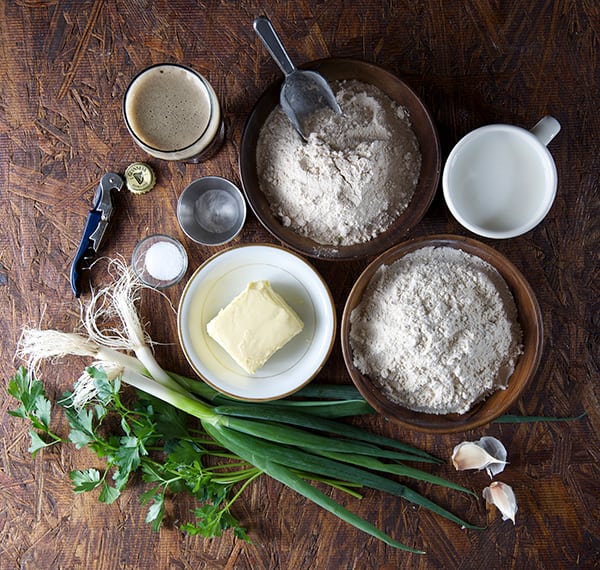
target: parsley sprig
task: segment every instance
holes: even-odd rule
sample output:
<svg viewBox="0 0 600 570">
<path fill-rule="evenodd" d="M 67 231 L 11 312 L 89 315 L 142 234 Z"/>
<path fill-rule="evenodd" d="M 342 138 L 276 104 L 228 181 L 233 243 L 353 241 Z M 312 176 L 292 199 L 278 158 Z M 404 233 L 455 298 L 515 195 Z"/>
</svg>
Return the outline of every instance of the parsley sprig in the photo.
<svg viewBox="0 0 600 570">
<path fill-rule="evenodd" d="M 209 537 L 221 536 L 226 529 L 231 529 L 236 537 L 249 541 L 246 531 L 229 509 L 246 487 L 262 472 L 219 446 L 201 430 L 186 424 L 185 417 L 169 404 L 142 393 L 131 395 L 130 401 L 124 402 L 119 378 L 110 381 L 101 368 L 88 368 L 87 372 L 93 377 L 98 396 L 81 410 L 73 406 L 73 393 L 67 393 L 57 402 L 64 412 L 69 428 L 68 436 L 62 437 L 50 430 L 53 404 L 47 396 L 42 382 L 30 377 L 25 368 L 21 367 L 9 384 L 8 392 L 22 404 L 9 414 L 30 421 L 31 453 L 35 456 L 39 450 L 58 443 L 72 443 L 77 449 L 88 448 L 106 462 L 104 471 L 93 468 L 71 471 L 69 475 L 75 494 L 99 490 L 98 500 L 110 504 L 118 498 L 132 477 L 137 474 L 148 484 L 140 497 L 141 504 L 148 507 L 146 520 L 157 531 L 164 522 L 166 500 L 169 495 L 188 493 L 200 503 L 193 511 L 194 521 L 181 524 L 180 528 L 188 534 Z"/>
<path fill-rule="evenodd" d="M 28 450 L 34 456 L 43 448 L 62 442 L 62 438 L 50 430 L 52 402 L 46 396 L 43 383 L 36 379 L 31 378 L 24 367 L 20 367 L 15 375 L 10 381 L 8 387 L 8 393 L 22 403 L 16 410 L 9 410 L 8 414 L 31 421 L 32 428 L 28 431 L 31 438 L 31 444 Z"/>
</svg>

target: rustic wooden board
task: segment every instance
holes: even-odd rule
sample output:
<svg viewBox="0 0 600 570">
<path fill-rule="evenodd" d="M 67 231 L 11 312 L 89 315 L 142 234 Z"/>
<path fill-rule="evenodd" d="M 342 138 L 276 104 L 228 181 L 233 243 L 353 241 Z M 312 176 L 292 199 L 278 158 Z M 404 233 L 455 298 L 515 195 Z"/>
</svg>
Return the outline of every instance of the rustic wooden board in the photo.
<svg viewBox="0 0 600 570">
<path fill-rule="evenodd" d="M 195 569 L 355 568 L 360 569 L 425 568 L 591 568 L 600 566 L 598 472 L 600 452 L 598 252 L 600 248 L 598 184 L 600 8 L 597 3 L 565 0 L 512 3 L 469 0 L 462 2 L 309 2 L 90 0 L 0 1 L 0 152 L 0 317 L 4 325 L 0 359 L 3 382 L 0 391 L 0 568 Z M 402 501 L 368 491 L 361 502 L 335 493 L 335 498 L 406 543 L 428 551 L 426 557 L 402 553 L 369 538 L 265 477 L 251 486 L 236 506 L 238 516 L 247 524 L 253 544 L 238 543 L 229 535 L 213 540 L 185 537 L 174 524 L 189 517 L 192 502 L 180 497 L 170 505 L 170 524 L 158 534 L 149 529 L 137 500 L 141 482 L 110 506 L 99 504 L 94 495 L 73 495 L 67 472 L 101 462 L 66 447 L 29 456 L 26 425 L 5 413 L 16 403 L 6 395 L 6 384 L 18 364 L 13 355 L 23 325 L 72 330 L 77 326 L 80 311 L 68 285 L 68 270 L 96 184 L 107 169 L 121 172 L 133 160 L 148 160 L 158 174 L 158 186 L 145 197 L 123 192 L 117 199 L 118 211 L 103 253 L 129 257 L 138 238 L 159 231 L 178 236 L 187 245 L 191 270 L 215 251 L 188 242 L 175 222 L 177 195 L 193 179 L 210 173 L 238 181 L 237 154 L 243 123 L 262 90 L 280 74 L 251 28 L 253 17 L 264 13 L 272 19 L 298 63 L 329 56 L 356 57 L 379 64 L 404 79 L 425 99 L 439 128 L 444 155 L 463 134 L 484 123 L 505 122 L 531 127 L 544 114 L 556 115 L 564 129 L 551 145 L 560 177 L 556 202 L 544 223 L 521 238 L 491 243 L 521 269 L 538 295 L 545 323 L 545 347 L 539 372 L 512 413 L 571 417 L 586 411 L 587 416 L 577 422 L 487 426 L 462 435 L 431 436 L 403 431 L 377 417 L 357 419 L 357 423 L 404 439 L 446 458 L 459 441 L 493 434 L 507 444 L 510 462 L 502 478 L 514 487 L 519 503 L 516 527 L 480 502 L 416 485 L 458 514 L 487 527 L 484 531 L 465 531 Z M 226 144 L 216 157 L 201 165 L 168 164 L 149 159 L 136 149 L 122 122 L 120 104 L 128 80 L 141 68 L 165 60 L 191 65 L 210 79 L 222 102 L 228 125 Z M 191 373 L 176 343 L 176 317 L 165 298 L 143 299 L 153 338 L 167 345 L 156 348 L 166 367 Z M 314 263 L 331 287 L 340 314 L 346 296 L 366 262 Z M 468 235 L 449 215 L 440 194 L 413 236 L 444 232 Z M 63 366 L 46 367 L 45 377 L 53 396 L 68 388 L 83 365 L 74 359 Z M 337 344 L 318 381 L 349 382 Z M 464 474 L 444 466 L 439 473 L 480 492 L 489 482 L 486 473 Z M 237 242 L 273 241 L 251 214 Z M 166 297 L 176 304 L 182 285 L 167 290 Z M 92 271 L 96 285 L 104 277 Z"/>
</svg>

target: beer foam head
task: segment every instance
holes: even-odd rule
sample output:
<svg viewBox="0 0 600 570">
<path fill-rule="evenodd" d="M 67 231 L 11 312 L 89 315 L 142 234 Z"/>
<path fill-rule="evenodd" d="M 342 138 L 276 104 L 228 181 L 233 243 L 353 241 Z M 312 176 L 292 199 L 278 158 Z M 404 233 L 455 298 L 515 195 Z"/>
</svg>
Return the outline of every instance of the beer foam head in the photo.
<svg viewBox="0 0 600 570">
<path fill-rule="evenodd" d="M 130 85 L 125 98 L 125 117 L 132 134 L 147 146 L 160 151 L 169 152 L 181 150 L 193 145 L 204 136 L 209 126 L 213 109 L 211 95 L 203 78 L 191 70 L 178 65 L 165 64 L 149 68 L 136 77 Z"/>
</svg>

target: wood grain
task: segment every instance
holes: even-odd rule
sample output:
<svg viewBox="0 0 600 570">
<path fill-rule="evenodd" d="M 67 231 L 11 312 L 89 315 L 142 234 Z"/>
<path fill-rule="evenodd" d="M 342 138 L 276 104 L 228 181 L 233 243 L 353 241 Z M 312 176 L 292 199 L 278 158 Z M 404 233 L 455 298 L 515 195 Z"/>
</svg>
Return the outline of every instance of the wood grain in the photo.
<svg viewBox="0 0 600 570">
<path fill-rule="evenodd" d="M 158 0 L 0 0 L 0 214 L 0 317 L 4 325 L 0 356 L 3 381 L 0 393 L 0 569 L 271 569 L 600 568 L 599 439 L 600 283 L 599 90 L 600 7 L 597 2 L 564 0 L 509 3 L 477 0 L 463 2 L 343 0 L 298 2 Z M 502 241 L 485 240 L 519 267 L 536 293 L 545 319 L 545 346 L 539 371 L 512 412 L 518 414 L 585 417 L 575 422 L 489 425 L 463 434 L 431 435 L 402 430 L 377 416 L 357 418 L 355 423 L 407 440 L 447 459 L 457 442 L 493 434 L 507 445 L 510 463 L 501 478 L 514 487 L 520 505 L 515 527 L 479 501 L 418 484 L 414 486 L 460 515 L 487 528 L 469 532 L 398 499 L 367 491 L 361 502 L 334 492 L 333 497 L 407 544 L 427 550 L 425 557 L 402 553 L 375 541 L 265 477 L 254 483 L 236 506 L 236 513 L 248 527 L 253 544 L 239 543 L 228 535 L 214 541 L 183 536 L 176 522 L 189 520 L 192 501 L 181 497 L 169 503 L 169 524 L 158 534 L 149 529 L 137 498 L 144 485 L 139 481 L 113 505 L 100 505 L 94 495 L 73 495 L 67 473 L 101 462 L 67 447 L 45 451 L 32 460 L 26 426 L 6 413 L 16 404 L 6 393 L 6 384 L 18 364 L 13 355 L 24 324 L 71 331 L 77 326 L 80 310 L 69 289 L 68 271 L 96 185 L 106 170 L 121 172 L 134 160 L 147 160 L 157 172 L 158 186 L 144 197 L 122 191 L 103 254 L 129 257 L 138 238 L 160 231 L 181 238 L 190 256 L 190 272 L 215 251 L 189 242 L 178 227 L 175 213 L 178 194 L 194 179 L 211 173 L 239 182 L 237 161 L 242 128 L 256 100 L 280 73 L 251 28 L 254 16 L 269 15 L 297 63 L 333 56 L 357 58 L 376 63 L 403 79 L 424 99 L 438 127 L 444 158 L 459 137 L 482 124 L 505 122 L 531 128 L 545 113 L 558 117 L 563 129 L 550 146 L 559 172 L 558 197 L 545 222 L 523 237 Z M 142 67 L 162 61 L 184 62 L 206 75 L 220 97 L 227 122 L 227 142 L 216 157 L 200 165 L 168 164 L 145 157 L 132 143 L 121 118 L 121 100 L 129 79 Z M 183 284 L 166 291 L 167 298 L 143 297 L 142 313 L 150 319 L 159 357 L 168 368 L 191 373 L 176 343 L 176 319 L 168 299 L 176 305 Z M 331 287 L 339 317 L 346 298 L 365 262 L 313 262 Z M 439 190 L 432 207 L 410 236 L 446 233 L 469 235 L 450 217 Z M 52 395 L 62 394 L 77 376 L 83 362 L 74 359 L 63 366 L 47 366 L 43 372 Z M 317 381 L 350 382 L 338 344 Z M 485 473 L 459 473 L 444 465 L 438 473 L 479 492 L 490 482 Z M 250 213 L 244 230 L 234 243 L 273 240 Z M 99 268 L 90 273 L 94 285 L 104 280 Z"/>
</svg>

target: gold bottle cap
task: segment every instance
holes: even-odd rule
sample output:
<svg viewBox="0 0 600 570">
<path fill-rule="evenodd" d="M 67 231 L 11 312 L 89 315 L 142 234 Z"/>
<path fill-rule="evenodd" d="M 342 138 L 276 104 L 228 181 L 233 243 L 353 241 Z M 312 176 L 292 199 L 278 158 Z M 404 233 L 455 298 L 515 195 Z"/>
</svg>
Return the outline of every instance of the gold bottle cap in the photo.
<svg viewBox="0 0 600 570">
<path fill-rule="evenodd" d="M 154 172 L 147 164 L 140 162 L 134 162 L 127 167 L 125 171 L 126 186 L 133 194 L 143 194 L 149 192 L 154 186 L 156 181 Z"/>
</svg>

